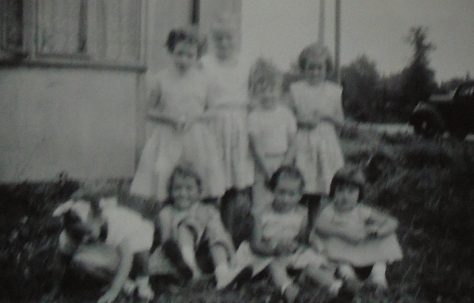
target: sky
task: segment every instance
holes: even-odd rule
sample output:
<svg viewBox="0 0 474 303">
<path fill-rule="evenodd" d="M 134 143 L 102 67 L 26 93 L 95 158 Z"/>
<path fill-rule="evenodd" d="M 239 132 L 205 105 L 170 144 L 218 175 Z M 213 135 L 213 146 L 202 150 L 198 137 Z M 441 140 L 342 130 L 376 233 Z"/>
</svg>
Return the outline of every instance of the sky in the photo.
<svg viewBox="0 0 474 303">
<path fill-rule="evenodd" d="M 365 54 L 376 63 L 380 73 L 387 75 L 398 72 L 410 62 L 411 49 L 405 40 L 411 26 L 425 26 L 428 31 L 428 40 L 437 46 L 430 56 L 431 66 L 435 71 L 437 81 L 444 81 L 454 77 L 463 77 L 468 73 L 474 78 L 474 0 L 342 0 L 341 49 L 341 65 L 348 64 L 360 55 Z M 249 58 L 262 55 L 270 58 L 282 68 L 287 68 L 303 47 L 317 39 L 319 8 L 319 0 L 243 0 L 243 53 Z M 334 0 L 326 0 L 325 44 L 333 51 L 334 47 Z"/>
</svg>

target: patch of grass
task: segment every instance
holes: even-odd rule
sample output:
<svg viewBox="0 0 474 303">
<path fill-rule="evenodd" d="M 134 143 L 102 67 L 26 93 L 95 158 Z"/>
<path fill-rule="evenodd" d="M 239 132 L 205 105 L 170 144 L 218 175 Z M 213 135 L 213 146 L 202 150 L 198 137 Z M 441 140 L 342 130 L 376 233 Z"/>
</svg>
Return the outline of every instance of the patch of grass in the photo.
<svg viewBox="0 0 474 303">
<path fill-rule="evenodd" d="M 399 237 L 404 253 L 404 259 L 390 266 L 386 275 L 392 288 L 384 297 L 376 297 L 371 291 L 364 291 L 357 295 L 353 302 L 363 303 L 376 302 L 402 303 L 427 302 L 465 303 L 474 301 L 474 269 L 471 264 L 474 253 L 474 203 L 474 144 L 467 142 L 463 143 L 448 141 L 435 142 L 408 136 L 385 136 L 351 133 L 343 136 L 342 145 L 348 162 L 362 166 L 376 153 L 383 155 L 377 164 L 376 177 L 366 187 L 366 202 L 389 212 L 400 220 Z M 37 302 L 52 287 L 51 272 L 52 258 L 57 239 L 58 231 L 49 225 L 50 214 L 57 204 L 67 199 L 76 189 L 91 187 L 100 189 L 111 184 L 120 191 L 121 201 L 126 201 L 129 180 L 101 180 L 86 184 L 63 179 L 51 183 L 10 185 L 0 186 L 0 267 L 0 301 L 27 302 Z M 216 292 L 210 279 L 182 289 L 177 293 L 162 292 L 155 302 L 269 302 L 279 297 L 268 277 L 264 276 L 235 290 Z M 317 289 L 304 294 L 305 302 L 322 302 L 322 298 Z M 67 297 L 67 302 L 94 302 L 81 293 Z"/>
<path fill-rule="evenodd" d="M 401 276 L 403 280 L 401 287 L 412 285 L 410 293 L 416 295 L 417 301 L 438 302 L 471 302 L 474 297 L 474 272 L 470 260 L 474 254 L 474 244 L 472 236 L 474 232 L 474 208 L 472 202 L 474 198 L 474 146 L 468 142 L 463 144 L 447 141 L 435 142 L 410 138 L 409 144 L 399 142 L 392 144 L 385 141 L 384 150 L 389 151 L 392 156 L 394 170 L 388 175 L 384 175 L 368 188 L 367 195 L 368 202 L 387 210 L 401 220 L 400 237 L 405 254 L 405 258 L 399 265 L 404 273 L 395 279 Z"/>
</svg>

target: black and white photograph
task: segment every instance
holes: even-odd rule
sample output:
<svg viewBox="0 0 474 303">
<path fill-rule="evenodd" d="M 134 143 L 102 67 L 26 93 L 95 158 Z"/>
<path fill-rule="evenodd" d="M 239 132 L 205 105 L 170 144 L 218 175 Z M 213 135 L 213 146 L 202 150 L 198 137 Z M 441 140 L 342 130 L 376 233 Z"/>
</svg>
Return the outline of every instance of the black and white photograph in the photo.
<svg viewBox="0 0 474 303">
<path fill-rule="evenodd" d="M 0 0 L 0 302 L 51 303 L 406 303 L 474 303 L 474 87 L 474 0 Z"/>
</svg>

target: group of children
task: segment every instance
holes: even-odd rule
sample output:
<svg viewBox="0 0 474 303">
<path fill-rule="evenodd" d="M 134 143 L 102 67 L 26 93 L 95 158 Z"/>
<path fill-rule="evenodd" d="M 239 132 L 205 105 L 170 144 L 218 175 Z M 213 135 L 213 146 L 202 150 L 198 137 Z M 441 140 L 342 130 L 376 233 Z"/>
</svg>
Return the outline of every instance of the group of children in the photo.
<svg viewBox="0 0 474 303">
<path fill-rule="evenodd" d="M 318 43 L 306 47 L 299 56 L 298 63 L 303 80 L 292 84 L 287 95 L 283 97 L 280 90 L 282 77 L 271 62 L 260 58 L 249 71 L 239 63 L 236 27 L 228 20 L 220 20 L 212 26 L 213 53 L 202 57 L 203 45 L 199 35 L 191 29 L 177 29 L 170 32 L 166 45 L 173 60 L 172 67 L 157 74 L 153 81 L 152 104 L 148 116 L 155 127 L 145 146 L 131 188 L 131 193 L 158 205 L 159 212 L 152 215 L 155 225 L 132 210 L 119 205 L 112 199 L 101 199 L 97 195 L 81 197 L 60 206 L 53 214 L 63 218 L 65 228 L 60 237 L 60 251 L 70 263 L 84 271 L 111 280 L 108 289 L 100 299 L 101 303 L 113 302 L 121 291 L 149 300 L 155 296 L 149 282 L 149 275 L 171 272 L 184 281 L 201 279 L 202 273 L 195 254 L 204 246 L 212 260 L 217 288 L 223 289 L 242 277 L 251 277 L 266 269 L 287 300 L 292 303 L 299 294 L 299 286 L 287 272 L 294 269 L 335 296 L 359 280 L 357 273 L 360 268 L 369 267 L 371 281 L 381 288 L 386 288 L 385 269 L 387 263 L 401 258 L 402 254 L 395 235 L 397 220 L 358 202 L 363 194 L 364 179 L 358 170 L 345 167 L 337 133 L 343 122 L 340 86 L 326 81 L 331 59 L 326 48 Z M 239 227 L 251 213 L 253 220 L 251 236 L 236 241 Z M 154 232 L 159 235 L 159 246 L 152 250 Z M 320 203 L 321 197 L 331 203 Z"/>
</svg>

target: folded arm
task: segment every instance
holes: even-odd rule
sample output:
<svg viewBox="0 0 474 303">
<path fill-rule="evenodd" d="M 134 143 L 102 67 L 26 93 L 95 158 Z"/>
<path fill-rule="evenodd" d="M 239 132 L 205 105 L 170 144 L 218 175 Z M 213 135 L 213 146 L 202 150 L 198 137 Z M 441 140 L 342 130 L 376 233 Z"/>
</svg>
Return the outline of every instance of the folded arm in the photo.
<svg viewBox="0 0 474 303">
<path fill-rule="evenodd" d="M 324 237 L 337 237 L 342 239 L 353 243 L 357 243 L 367 238 L 367 231 L 363 229 L 349 229 L 332 221 L 332 220 L 329 216 L 325 216 L 322 213 L 315 221 L 314 231 Z"/>
</svg>

